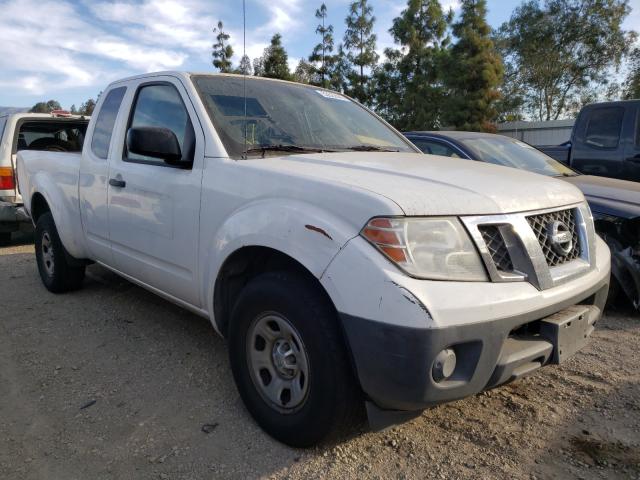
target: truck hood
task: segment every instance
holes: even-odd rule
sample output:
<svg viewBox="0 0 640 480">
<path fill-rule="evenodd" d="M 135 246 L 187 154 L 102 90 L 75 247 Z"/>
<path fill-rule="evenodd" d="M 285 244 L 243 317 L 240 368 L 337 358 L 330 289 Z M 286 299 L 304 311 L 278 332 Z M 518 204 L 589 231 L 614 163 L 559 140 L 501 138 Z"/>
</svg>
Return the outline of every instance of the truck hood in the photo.
<svg viewBox="0 0 640 480">
<path fill-rule="evenodd" d="M 584 197 L 578 189 L 559 180 L 516 169 L 462 159 L 413 153 L 349 152 L 339 153 L 309 154 L 246 160 L 271 170 L 279 170 L 288 175 L 305 176 L 345 184 L 353 188 L 360 188 L 383 196 L 395 202 L 406 215 L 468 215 L 497 214 L 553 208 L 583 201 Z"/>
<path fill-rule="evenodd" d="M 629 181 L 589 175 L 579 175 L 571 177 L 564 177 L 563 179 L 579 188 L 583 193 L 588 201 L 591 209 L 595 212 L 628 218 L 632 218 L 640 216 L 640 183 Z"/>
</svg>

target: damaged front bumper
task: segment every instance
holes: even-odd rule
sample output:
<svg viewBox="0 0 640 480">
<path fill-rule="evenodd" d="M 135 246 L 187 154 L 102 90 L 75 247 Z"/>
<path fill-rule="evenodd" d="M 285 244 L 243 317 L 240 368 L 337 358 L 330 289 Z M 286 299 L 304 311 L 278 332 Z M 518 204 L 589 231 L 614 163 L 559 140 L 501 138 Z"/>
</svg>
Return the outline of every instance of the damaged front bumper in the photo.
<svg viewBox="0 0 640 480">
<path fill-rule="evenodd" d="M 561 362 L 584 345 L 601 315 L 608 293 L 611 267 L 609 250 L 601 239 L 597 239 L 592 268 L 588 273 L 547 290 L 539 290 L 527 282 L 458 282 L 419 280 L 403 275 L 382 257 L 369 255 L 369 245 L 357 237 L 344 247 L 322 276 L 321 281 L 337 308 L 350 350 L 356 375 L 366 397 L 371 428 L 379 429 L 419 414 L 424 408 L 463 398 L 514 380 L 532 372 L 545 365 Z M 444 379 L 440 364 L 453 356 L 455 360 Z"/>
<path fill-rule="evenodd" d="M 615 302 L 617 290 L 621 290 L 632 303 L 636 309 L 640 309 L 640 217 L 624 218 L 594 213 L 596 230 L 610 248 L 612 259 L 613 294 L 610 300 Z"/>
</svg>

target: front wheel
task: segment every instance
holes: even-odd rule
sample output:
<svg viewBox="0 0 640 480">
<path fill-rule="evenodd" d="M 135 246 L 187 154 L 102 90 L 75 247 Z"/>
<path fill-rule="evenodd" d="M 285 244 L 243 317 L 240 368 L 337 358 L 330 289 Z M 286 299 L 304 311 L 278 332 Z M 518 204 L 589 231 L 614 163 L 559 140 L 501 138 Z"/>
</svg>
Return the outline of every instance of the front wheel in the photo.
<svg viewBox="0 0 640 480">
<path fill-rule="evenodd" d="M 232 371 L 241 396 L 248 410 L 263 429 L 277 440 L 294 447 L 307 447 L 349 432 L 363 419 L 363 403 L 337 322 L 335 310 L 313 281 L 303 276 L 285 272 L 263 274 L 251 280 L 242 292 L 233 311 L 229 334 L 229 349 Z"/>
<path fill-rule="evenodd" d="M 11 239 L 12 235 L 11 232 L 0 232 L 0 246 L 9 246 L 11 243 Z"/>
<path fill-rule="evenodd" d="M 41 216 L 36 223 L 35 236 L 35 245 L 37 265 L 42 282 L 48 290 L 54 293 L 61 293 L 78 289 L 82 286 L 85 274 L 85 265 L 75 265 L 72 258 L 65 249 L 59 237 L 53 217 L 49 211 Z"/>
</svg>

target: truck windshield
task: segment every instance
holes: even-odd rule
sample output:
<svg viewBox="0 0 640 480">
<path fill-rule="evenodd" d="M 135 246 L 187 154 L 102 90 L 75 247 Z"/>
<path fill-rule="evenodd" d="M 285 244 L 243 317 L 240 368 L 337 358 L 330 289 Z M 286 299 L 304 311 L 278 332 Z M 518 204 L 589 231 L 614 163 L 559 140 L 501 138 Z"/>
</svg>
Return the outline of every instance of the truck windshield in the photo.
<svg viewBox="0 0 640 480">
<path fill-rule="evenodd" d="M 254 78 L 246 78 L 246 120 L 245 115 L 245 78 L 238 76 L 203 76 L 192 76 L 195 85 L 213 123 L 229 155 L 233 158 L 243 158 L 255 156 L 309 153 L 327 151 L 394 151 L 413 152 L 412 147 L 399 135 L 361 106 L 339 93 L 312 86 Z M 246 124 L 246 144 L 244 137 Z"/>
<path fill-rule="evenodd" d="M 472 150 L 477 158 L 482 161 L 510 167 L 514 167 L 549 176 L 574 176 L 578 174 L 573 170 L 529 145 L 523 142 L 504 136 L 494 135 L 496 136 L 478 137 L 461 139 L 462 143 Z"/>
</svg>

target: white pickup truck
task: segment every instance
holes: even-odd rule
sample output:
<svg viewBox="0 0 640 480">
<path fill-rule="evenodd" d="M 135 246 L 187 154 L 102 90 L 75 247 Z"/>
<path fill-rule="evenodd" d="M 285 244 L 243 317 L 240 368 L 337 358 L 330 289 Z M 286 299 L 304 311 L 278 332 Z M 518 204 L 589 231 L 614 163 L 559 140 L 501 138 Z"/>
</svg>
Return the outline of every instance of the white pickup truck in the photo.
<svg viewBox="0 0 640 480">
<path fill-rule="evenodd" d="M 19 113 L 0 115 L 0 246 L 10 243 L 12 233 L 17 231 L 25 226 L 29 227 L 29 217 L 23 213 L 22 200 L 16 188 L 15 176 L 16 158 L 17 152 L 24 150 L 32 150 L 66 152 L 80 152 L 84 141 L 84 137 L 89 120 L 87 117 L 76 116 L 63 111 L 55 111 L 50 114 L 26 113 Z"/>
<path fill-rule="evenodd" d="M 340 94 L 314 87 L 268 79 L 166 72 L 129 78 L 111 84 L 101 96 L 89 126 L 82 154 L 22 152 L 18 155 L 18 178 L 25 205 L 36 227 L 36 257 L 42 281 L 54 293 L 81 287 L 87 262 L 93 261 L 210 320 L 217 331 L 228 339 L 231 368 L 241 396 L 251 414 L 267 432 L 288 445 L 309 446 L 353 427 L 366 411 L 374 429 L 414 416 L 426 407 L 465 397 L 516 379 L 543 366 L 561 362 L 584 345 L 600 315 L 607 295 L 610 270 L 610 250 L 594 232 L 592 216 L 581 192 L 565 182 L 498 166 L 424 155 L 375 114 Z"/>
</svg>

